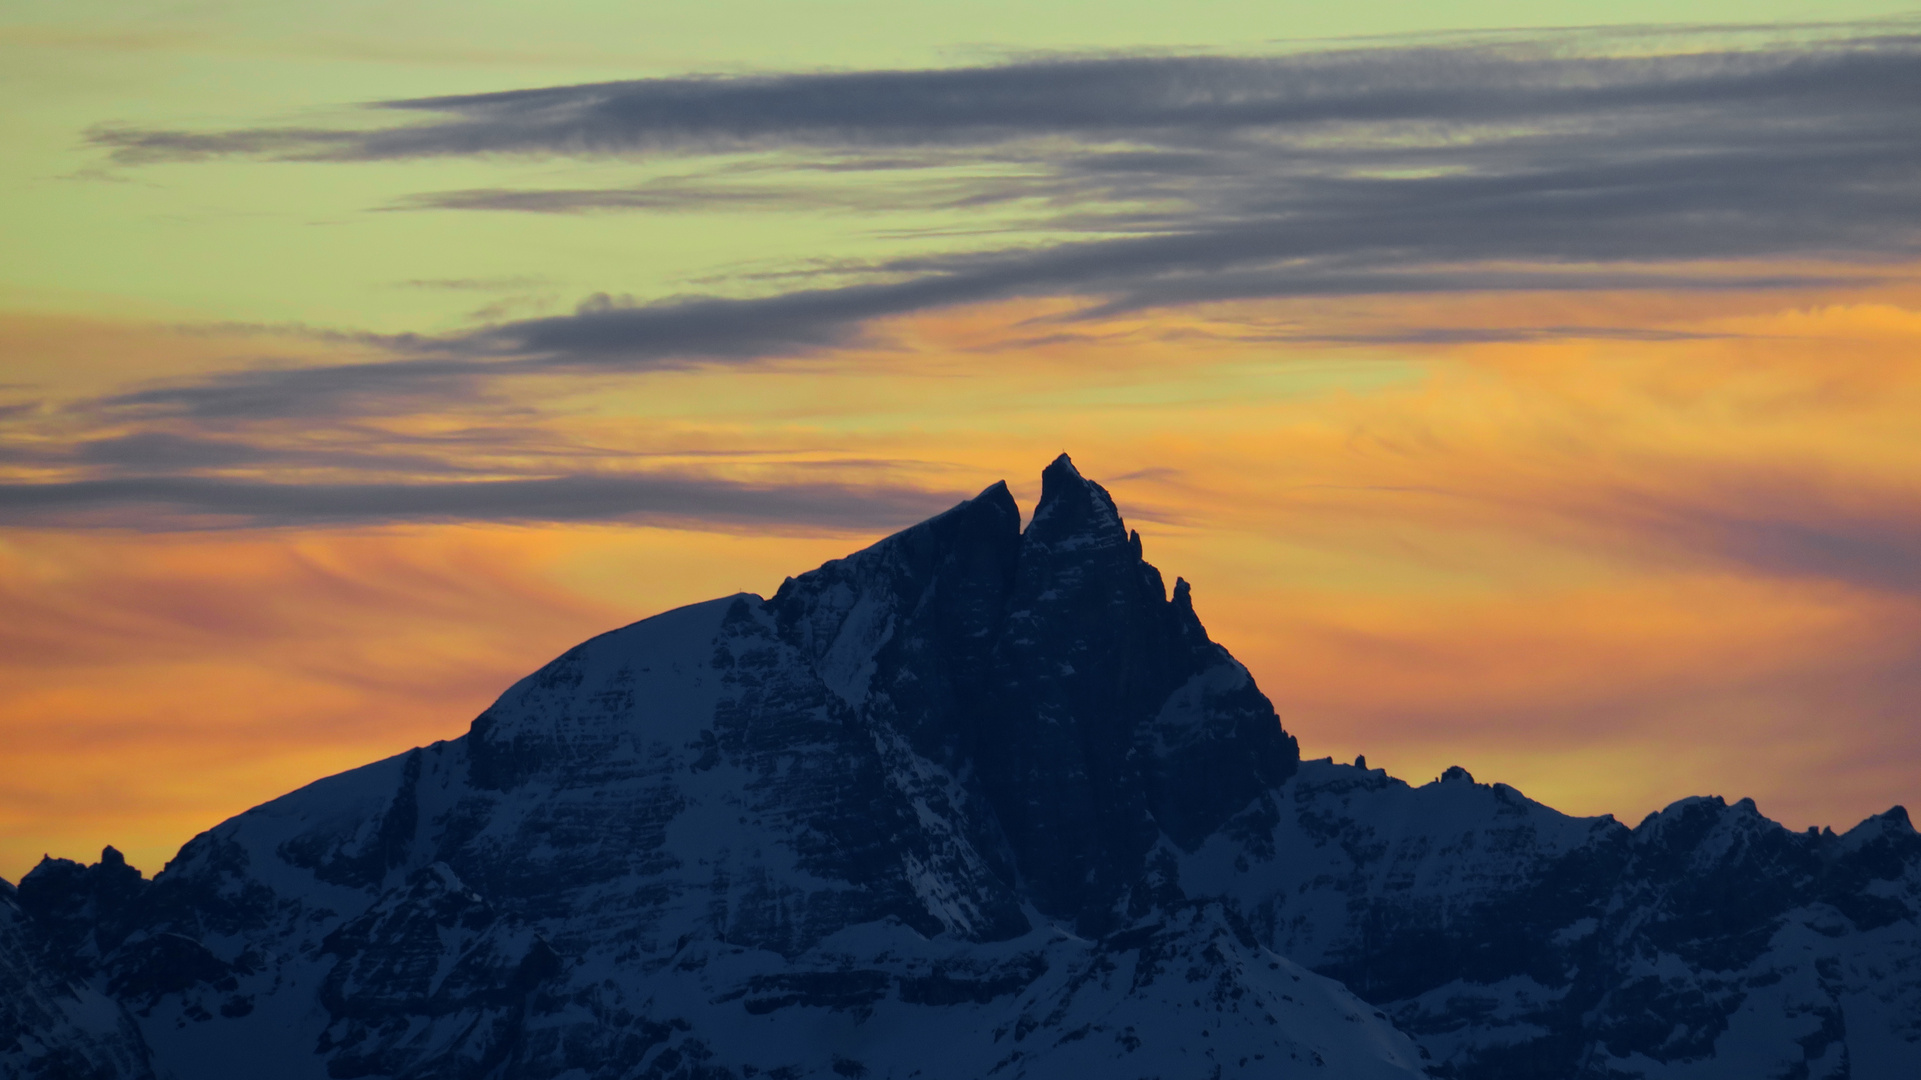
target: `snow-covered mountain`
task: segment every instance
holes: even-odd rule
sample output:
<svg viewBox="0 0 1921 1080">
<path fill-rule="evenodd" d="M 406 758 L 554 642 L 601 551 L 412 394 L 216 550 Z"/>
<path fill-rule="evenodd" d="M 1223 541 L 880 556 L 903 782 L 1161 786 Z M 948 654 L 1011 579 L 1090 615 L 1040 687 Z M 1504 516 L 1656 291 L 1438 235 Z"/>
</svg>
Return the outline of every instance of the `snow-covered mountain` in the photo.
<svg viewBox="0 0 1921 1080">
<path fill-rule="evenodd" d="M 1169 593 L 1107 496 L 1062 457 L 1043 473 L 1043 495 L 1026 530 L 1005 487 L 785 584 L 771 599 L 743 594 L 669 612 L 583 643 L 510 689 L 462 736 L 318 782 L 202 833 L 150 883 L 110 853 L 93 867 L 48 859 L 0 901 L 0 1073 L 23 1076 L 572 1078 L 1027 1077 L 1908 1077 L 1921 1059 L 1921 842 L 1898 809 L 1842 835 L 1789 833 L 1742 805 L 1690 799 L 1630 830 L 1610 819 L 1573 819 L 1456 771 L 1419 789 L 1358 766 L 1305 762 L 1245 669 L 1206 636 L 1182 581 Z"/>
</svg>

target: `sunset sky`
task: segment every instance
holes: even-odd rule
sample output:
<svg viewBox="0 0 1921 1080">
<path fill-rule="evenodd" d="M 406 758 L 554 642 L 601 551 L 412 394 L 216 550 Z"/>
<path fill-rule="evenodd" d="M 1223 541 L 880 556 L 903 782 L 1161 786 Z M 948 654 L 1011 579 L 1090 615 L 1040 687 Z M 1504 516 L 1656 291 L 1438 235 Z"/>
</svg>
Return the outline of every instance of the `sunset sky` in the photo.
<svg viewBox="0 0 1921 1080">
<path fill-rule="evenodd" d="M 44 853 L 91 860 L 110 842 L 152 874 L 196 831 L 318 777 L 463 731 L 504 687 L 584 637 L 692 600 L 759 591 L 1006 479 L 1030 511 L 1043 465 L 1062 449 L 1111 492 L 1168 579 L 1186 577 L 1210 632 L 1251 668 L 1308 757 L 1357 755 L 1417 783 L 1456 763 L 1568 812 L 1638 818 L 1684 795 L 1748 796 L 1788 826 L 1846 826 L 1899 802 L 1921 810 L 1921 19 L 1882 4 L 1730 2 L 790 3 L 101 2 L 0 2 L 0 746 L 0 876 L 16 881 Z"/>
</svg>

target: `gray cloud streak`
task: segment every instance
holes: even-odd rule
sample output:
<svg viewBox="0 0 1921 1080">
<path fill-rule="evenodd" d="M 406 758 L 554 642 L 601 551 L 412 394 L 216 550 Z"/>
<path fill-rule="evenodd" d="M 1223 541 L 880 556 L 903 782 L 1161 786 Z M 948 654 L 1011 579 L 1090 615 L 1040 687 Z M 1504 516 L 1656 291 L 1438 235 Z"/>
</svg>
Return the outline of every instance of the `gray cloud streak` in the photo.
<svg viewBox="0 0 1921 1080">
<path fill-rule="evenodd" d="M 543 460 L 553 469 L 597 456 L 590 449 L 536 442 L 529 431 L 491 427 L 427 436 L 407 436 L 389 431 L 327 432 L 328 437 L 264 441 L 230 434 L 220 437 L 152 429 L 105 437 L 0 441 L 0 462 L 57 470 L 85 470 L 90 476 L 116 478 L 294 469 L 420 476 L 493 475 L 500 467 L 484 455 Z"/>
<path fill-rule="evenodd" d="M 179 416 L 214 421 L 278 418 L 317 418 L 404 414 L 452 400 L 489 397 L 483 381 L 496 372 L 486 362 L 466 358 L 438 356 L 413 359 L 289 368 L 264 368 L 223 373 L 189 383 L 154 386 L 101 398 L 89 406 L 96 411 L 140 417 Z M 394 349 L 421 348 L 418 339 L 394 339 Z"/>
<path fill-rule="evenodd" d="M 1579 55 L 1582 39 L 1504 46 L 1368 48 L 1270 58 L 1192 57 L 1061 58 L 986 67 L 721 78 L 651 79 L 381 102 L 375 109 L 437 120 L 363 129 L 265 128 L 207 134 L 108 127 L 91 138 L 128 164 L 238 154 L 343 161 L 503 153 L 576 156 L 789 146 L 892 147 L 995 144 L 1043 135 L 1098 141 L 1180 141 L 1265 128 L 1388 123 L 1508 124 L 1645 109 L 1740 108 L 1794 116 L 1871 104 L 1878 112 L 1912 92 L 1916 58 L 1914 34 L 1866 30 L 1852 40 L 1659 56 Z"/>
<path fill-rule="evenodd" d="M 1477 269 L 1408 271 L 1299 264 L 1259 270 L 1234 270 L 1234 256 L 1193 235 L 1072 245 L 1028 253 L 946 260 L 946 267 L 898 282 L 805 290 L 748 299 L 698 298 L 639 306 L 596 299 L 571 314 L 510 322 L 447 337 L 394 339 L 418 358 L 371 363 L 233 372 L 191 383 L 153 387 L 100 399 L 94 407 L 114 414 L 213 421 L 398 415 L 457 400 L 509 407 L 497 380 L 540 373 L 612 374 L 800 357 L 867 339 L 873 321 L 944 307 L 1032 295 L 1093 294 L 1109 288 L 1111 298 L 1082 310 L 1089 317 L 1173 304 L 1267 297 L 1503 291 L 1660 290 L 1762 290 L 1834 284 L 1843 279 L 1806 275 L 1680 274 L 1577 268 L 1559 272 Z M 1299 336 L 1328 344 L 1443 343 L 1458 339 L 1458 330 L 1414 328 L 1390 334 Z M 1607 328 L 1582 328 L 1577 336 L 1608 336 Z M 1621 330 L 1620 336 L 1647 337 L 1652 331 Z"/>
<path fill-rule="evenodd" d="M 796 528 L 839 532 L 883 530 L 903 526 L 952 505 L 960 496 L 885 486 L 853 486 L 823 483 L 751 484 L 693 476 L 617 474 L 590 474 L 540 478 L 391 483 L 289 483 L 193 476 L 134 477 L 63 482 L 0 484 L 0 525 L 20 527 L 136 527 L 151 531 L 215 528 L 416 523 L 479 520 L 514 522 L 625 522 L 717 528 Z"/>
</svg>

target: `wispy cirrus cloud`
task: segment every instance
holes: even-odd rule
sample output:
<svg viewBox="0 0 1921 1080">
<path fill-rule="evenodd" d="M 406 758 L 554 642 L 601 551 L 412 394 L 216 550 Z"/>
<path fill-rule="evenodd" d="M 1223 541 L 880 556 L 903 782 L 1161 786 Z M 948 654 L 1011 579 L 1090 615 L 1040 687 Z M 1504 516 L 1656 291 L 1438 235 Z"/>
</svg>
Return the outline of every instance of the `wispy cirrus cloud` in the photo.
<svg viewBox="0 0 1921 1080">
<path fill-rule="evenodd" d="M 1270 248 L 1261 237 L 1184 235 L 1065 245 L 1035 252 L 904 260 L 891 266 L 904 280 L 796 290 L 759 297 L 693 297 L 646 303 L 595 295 L 567 314 L 510 321 L 440 336 L 408 335 L 386 339 L 396 359 L 298 367 L 263 367 L 141 388 L 100 398 L 100 406 L 122 412 L 202 418 L 391 415 L 438 403 L 500 397 L 499 380 L 545 374 L 624 374 L 804 357 L 861 344 L 884 344 L 874 327 L 884 320 L 966 305 L 1079 294 L 1086 300 L 1077 319 L 1094 320 L 1158 307 L 1255 299 L 1505 292 L 1790 290 L 1875 281 L 1871 276 L 1804 273 L 1678 273 L 1665 270 L 1573 267 L 1556 273 L 1515 269 L 1413 269 L 1296 265 L 1238 269 L 1264 260 Z M 1553 336 L 1545 329 L 1411 327 L 1384 333 L 1296 332 L 1274 338 L 1330 344 L 1439 343 Z M 1563 335 L 1659 339 L 1673 332 L 1639 327 L 1566 327 Z"/>
<path fill-rule="evenodd" d="M 1910 30 L 1864 27 L 1856 34 L 1770 47 L 1674 50 L 1670 55 L 1607 55 L 1614 39 L 1569 37 L 1496 45 L 1358 48 L 1278 57 L 1066 57 L 970 68 L 639 80 L 384 101 L 373 109 L 434 120 L 351 129 L 267 127 L 206 133 L 126 128 L 101 128 L 91 138 L 129 164 L 238 154 L 347 162 L 501 153 L 547 155 L 682 153 L 774 146 L 857 147 L 983 146 L 1054 135 L 1084 141 L 1203 145 L 1217 137 L 1293 127 L 1385 123 L 1537 125 L 1550 118 L 1616 117 L 1635 110 L 1735 109 L 1789 123 L 1869 104 L 1879 114 L 1911 80 L 1917 40 Z"/>
<path fill-rule="evenodd" d="M 1491 44 L 1367 47 L 1273 57 L 1064 57 L 971 68 L 641 80 L 378 102 L 364 128 L 267 127 L 204 133 L 106 127 L 89 136 L 126 166 L 234 156 L 340 164 L 466 156 L 716 159 L 712 169 L 621 188 L 481 188 L 416 194 L 386 208 L 545 213 L 633 211 L 1001 206 L 1015 216 L 984 224 L 987 243 L 827 268 L 822 279 L 768 295 L 587 302 L 574 312 L 389 343 L 409 362 L 284 376 L 250 373 L 187 388 L 155 388 L 120 403 L 195 410 L 273 408 L 269 396 L 346 406 L 436 385 L 468 393 L 471 381 L 526 370 L 640 371 L 800 356 L 865 340 L 877 321 L 965 304 L 1050 297 L 1075 299 L 1089 316 L 1230 301 L 1520 291 L 1763 290 L 1868 281 L 1921 254 L 1921 115 L 1905 104 L 1921 72 L 1921 39 L 1904 22 L 1824 29 L 1820 36 L 1736 46 L 1708 33 L 1648 40 L 1574 36 Z"/>
<path fill-rule="evenodd" d="M 1532 525 L 1547 535 L 1620 551 L 1670 553 L 1698 564 L 1739 568 L 1741 573 L 1767 578 L 1842 582 L 1865 592 L 1921 595 L 1921 494 L 1908 485 L 1877 482 L 1862 476 L 1821 476 L 1804 464 L 1798 471 L 1773 462 L 1715 466 L 1679 458 L 1653 463 L 1636 483 L 1599 484 L 1577 491 L 1538 493 L 1532 507 L 1510 507 L 1516 518 L 1538 515 Z"/>
<path fill-rule="evenodd" d="M 1620 40 L 1571 36 L 1492 46 L 1361 48 L 1266 58 L 1062 58 L 953 69 L 632 81 L 378 102 L 372 112 L 405 114 L 409 122 L 353 129 L 253 129 L 215 133 L 98 128 L 91 140 L 126 165 L 235 156 L 344 163 L 472 156 L 731 159 L 715 170 L 620 188 L 473 188 L 413 195 L 398 207 L 570 213 L 595 209 L 889 208 L 918 197 L 932 207 L 1023 204 L 1033 233 L 1154 234 L 1172 261 L 1155 267 L 1152 248 L 1117 248 L 1143 272 L 1183 270 L 1180 248 L 1209 247 L 1223 263 L 1339 258 L 1351 269 L 1515 259 L 1553 263 L 1768 258 L 1902 258 L 1916 253 L 1921 131 L 1904 103 L 1921 70 L 1921 37 L 1891 24 L 1842 35 L 1740 48 L 1682 34 L 1665 54 L 1607 54 Z M 859 172 L 867 183 L 817 183 Z M 1090 262 L 1107 263 L 1109 249 L 1093 245 Z"/>
<path fill-rule="evenodd" d="M 1736 49 L 1683 34 L 1667 53 L 1620 54 L 1617 39 L 1569 37 L 1496 45 L 1361 48 L 1277 57 L 1070 57 L 974 68 L 630 81 L 381 102 L 371 108 L 409 121 L 354 129 L 268 128 L 203 133 L 103 127 L 89 137 L 123 165 L 237 156 L 344 163 L 495 155 L 636 158 L 762 155 L 746 175 L 736 160 L 709 174 L 658 179 L 630 188 L 546 189 L 485 188 L 414 195 L 399 207 L 560 213 L 616 209 L 885 207 L 918 197 L 933 206 L 1023 203 L 1035 231 L 1173 235 L 1241 259 L 1297 260 L 1339 253 L 1349 266 L 1446 265 L 1496 259 L 1574 263 L 1685 261 L 1815 254 L 1846 259 L 1914 254 L 1921 127 L 1903 104 L 1921 70 L 1921 36 L 1886 24 L 1838 36 Z M 793 182 L 834 173 L 888 174 L 888 182 L 838 186 Z"/>
<path fill-rule="evenodd" d="M 557 405 L 551 384 L 531 392 L 507 374 L 541 375 L 527 362 L 481 355 L 499 347 L 475 345 L 474 355 L 430 354 L 420 338 L 382 338 L 394 359 L 276 364 L 147 383 L 105 394 L 22 403 L 0 413 L 0 529 L 128 529 L 145 532 L 346 527 L 485 521 L 520 524 L 616 522 L 726 532 L 840 534 L 885 531 L 942 510 L 963 495 L 923 476 L 908 478 L 895 462 L 825 449 L 815 440 L 681 438 L 591 416 L 592 407 Z M 358 357 L 376 350 L 370 335 L 311 334 L 318 355 Z M 206 340 L 227 349 L 250 334 L 276 342 L 301 328 L 228 326 Z"/>
<path fill-rule="evenodd" d="M 490 521 L 511 523 L 618 522 L 713 529 L 798 530 L 859 533 L 903 527 L 952 505 L 961 496 L 901 487 L 810 482 L 754 483 L 680 473 L 629 473 L 448 481 L 354 482 L 276 481 L 206 475 L 154 475 L 0 485 L 0 525 L 37 528 L 110 527 L 163 531 L 214 528 L 246 528 Z"/>
</svg>

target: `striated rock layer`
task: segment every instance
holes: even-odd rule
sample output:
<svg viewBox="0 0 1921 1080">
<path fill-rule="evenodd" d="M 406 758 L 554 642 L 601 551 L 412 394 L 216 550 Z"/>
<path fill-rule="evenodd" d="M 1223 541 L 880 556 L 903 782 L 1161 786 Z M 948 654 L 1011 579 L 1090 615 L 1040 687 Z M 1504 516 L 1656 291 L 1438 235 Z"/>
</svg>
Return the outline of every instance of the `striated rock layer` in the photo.
<svg viewBox="0 0 1921 1080">
<path fill-rule="evenodd" d="M 1741 804 L 1692 799 L 1631 830 L 1609 819 L 1572 819 L 1458 771 L 1419 789 L 1362 768 L 1301 760 L 1249 673 L 1206 636 L 1182 581 L 1169 592 L 1105 492 L 1061 457 L 1045 471 L 1043 495 L 1026 530 L 1005 487 L 785 584 L 770 600 L 744 594 L 672 611 L 585 642 L 509 689 L 465 735 L 312 784 L 199 835 L 150 883 L 110 854 L 94 867 L 48 859 L 0 904 L 0 1075 L 26 1076 L 571 1078 L 1032 1077 L 1897 1077 L 1921 1057 L 1921 842 L 1898 809 L 1845 835 L 1788 833 Z"/>
</svg>

